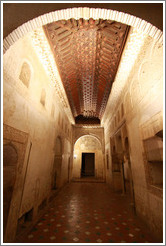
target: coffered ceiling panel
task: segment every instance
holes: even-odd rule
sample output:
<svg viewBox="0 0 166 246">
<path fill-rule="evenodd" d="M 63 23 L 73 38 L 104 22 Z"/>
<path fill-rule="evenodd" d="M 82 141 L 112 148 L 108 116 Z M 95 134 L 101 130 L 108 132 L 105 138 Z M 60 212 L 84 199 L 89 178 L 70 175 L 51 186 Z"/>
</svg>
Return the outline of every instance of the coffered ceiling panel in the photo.
<svg viewBox="0 0 166 246">
<path fill-rule="evenodd" d="M 118 67 L 121 56 L 129 29 L 127 25 L 113 21 L 98 19 L 100 20 L 88 19 L 90 20 L 81 19 L 77 20 L 73 19 L 68 20 L 62 20 L 48 24 L 43 27 L 55 58 L 56 63 L 66 92 L 73 115 L 75 117 L 76 123 L 84 123 L 84 119 L 88 120 L 99 123 L 105 109 L 111 89 Z"/>
</svg>

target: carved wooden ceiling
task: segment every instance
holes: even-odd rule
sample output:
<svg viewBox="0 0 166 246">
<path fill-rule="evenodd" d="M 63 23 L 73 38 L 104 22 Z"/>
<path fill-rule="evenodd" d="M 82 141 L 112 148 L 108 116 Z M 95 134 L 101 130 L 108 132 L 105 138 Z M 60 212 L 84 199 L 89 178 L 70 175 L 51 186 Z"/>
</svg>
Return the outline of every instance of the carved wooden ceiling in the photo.
<svg viewBox="0 0 166 246">
<path fill-rule="evenodd" d="M 104 112 L 116 73 L 129 29 L 127 25 L 113 21 L 98 19 L 100 20 L 88 19 L 90 20 L 81 19 L 77 20 L 73 19 L 68 20 L 62 20 L 48 24 L 43 27 L 55 58 L 56 63 L 67 95 L 72 112 L 75 119 L 76 123 L 87 123 L 89 119 L 89 124 L 98 124 Z"/>
</svg>

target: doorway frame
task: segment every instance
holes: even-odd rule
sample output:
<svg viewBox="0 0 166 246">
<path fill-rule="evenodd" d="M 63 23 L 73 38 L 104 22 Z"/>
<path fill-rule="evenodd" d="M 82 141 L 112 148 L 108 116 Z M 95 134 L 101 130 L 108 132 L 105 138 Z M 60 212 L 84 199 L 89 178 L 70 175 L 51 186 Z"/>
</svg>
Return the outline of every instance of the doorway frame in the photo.
<svg viewBox="0 0 166 246">
<path fill-rule="evenodd" d="M 93 158 L 94 168 L 94 175 L 89 177 L 96 177 L 95 163 L 95 152 L 81 152 L 81 166 L 80 177 L 82 178 L 83 177 L 82 172 L 83 156 L 83 154 L 93 154 Z M 85 176 L 86 178 L 86 175 Z M 88 175 L 87 176 L 88 178 Z"/>
</svg>

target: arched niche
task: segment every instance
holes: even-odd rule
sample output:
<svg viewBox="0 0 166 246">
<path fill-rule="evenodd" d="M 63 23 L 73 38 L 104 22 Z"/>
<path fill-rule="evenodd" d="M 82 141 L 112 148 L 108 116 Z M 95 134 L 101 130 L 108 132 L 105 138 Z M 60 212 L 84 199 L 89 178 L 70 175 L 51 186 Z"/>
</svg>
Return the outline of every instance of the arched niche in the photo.
<svg viewBox="0 0 166 246">
<path fill-rule="evenodd" d="M 101 141 L 98 136 L 90 134 L 85 134 L 81 136 L 80 136 L 75 139 L 74 146 L 79 140 L 80 142 L 80 139 L 86 136 L 89 136 L 96 139 L 96 141 L 98 141 L 101 146 Z"/>
<path fill-rule="evenodd" d="M 123 152 L 122 140 L 121 131 L 119 131 L 115 136 L 115 143 L 116 151 L 118 154 L 122 154 Z"/>
<path fill-rule="evenodd" d="M 90 131 L 84 130 L 86 131 L 82 131 L 75 133 L 77 134 L 73 134 L 73 150 L 74 148 L 75 143 L 82 137 L 85 136 L 91 136 L 95 138 L 96 138 L 97 142 L 98 140 L 101 145 L 103 153 L 104 153 L 104 146 L 103 137 L 101 133 L 102 132 L 97 132 L 99 133 L 91 131 Z"/>
<path fill-rule="evenodd" d="M 31 69 L 29 63 L 26 61 L 24 61 L 21 67 L 21 69 L 20 73 L 19 78 L 26 87 L 28 88 L 29 86 L 30 81 L 31 77 Z"/>
<path fill-rule="evenodd" d="M 83 135 L 75 141 L 74 147 L 73 162 L 73 172 L 72 174 L 73 178 L 80 178 L 86 176 L 91 176 L 95 178 L 99 178 L 103 179 L 104 177 L 104 165 L 103 158 L 104 158 L 102 150 L 102 146 L 100 141 L 97 137 L 90 135 Z"/>
<path fill-rule="evenodd" d="M 55 141 L 54 150 L 55 155 L 62 155 L 62 141 L 60 136 L 57 136 Z"/>
<path fill-rule="evenodd" d="M 54 150 L 54 159 L 52 173 L 52 180 L 51 189 L 54 190 L 55 190 L 60 187 L 61 175 L 62 158 L 62 140 L 60 136 L 57 136 L 55 141 Z"/>
</svg>

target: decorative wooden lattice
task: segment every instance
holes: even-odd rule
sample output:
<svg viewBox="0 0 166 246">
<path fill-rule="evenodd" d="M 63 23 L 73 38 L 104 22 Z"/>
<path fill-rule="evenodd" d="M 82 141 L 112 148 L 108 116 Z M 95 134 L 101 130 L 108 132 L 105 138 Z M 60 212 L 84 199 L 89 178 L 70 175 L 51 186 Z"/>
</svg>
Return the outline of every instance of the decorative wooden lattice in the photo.
<svg viewBox="0 0 166 246">
<path fill-rule="evenodd" d="M 88 19 L 90 20 L 81 19 L 77 20 L 73 19 L 63 20 L 50 23 L 43 27 L 54 55 L 57 66 L 66 92 L 73 115 L 76 119 L 85 117 L 91 119 L 101 119 L 105 109 L 111 89 L 118 67 L 120 59 L 127 36 L 129 28 L 127 25 L 114 21 L 98 19 L 100 20 Z"/>
</svg>

